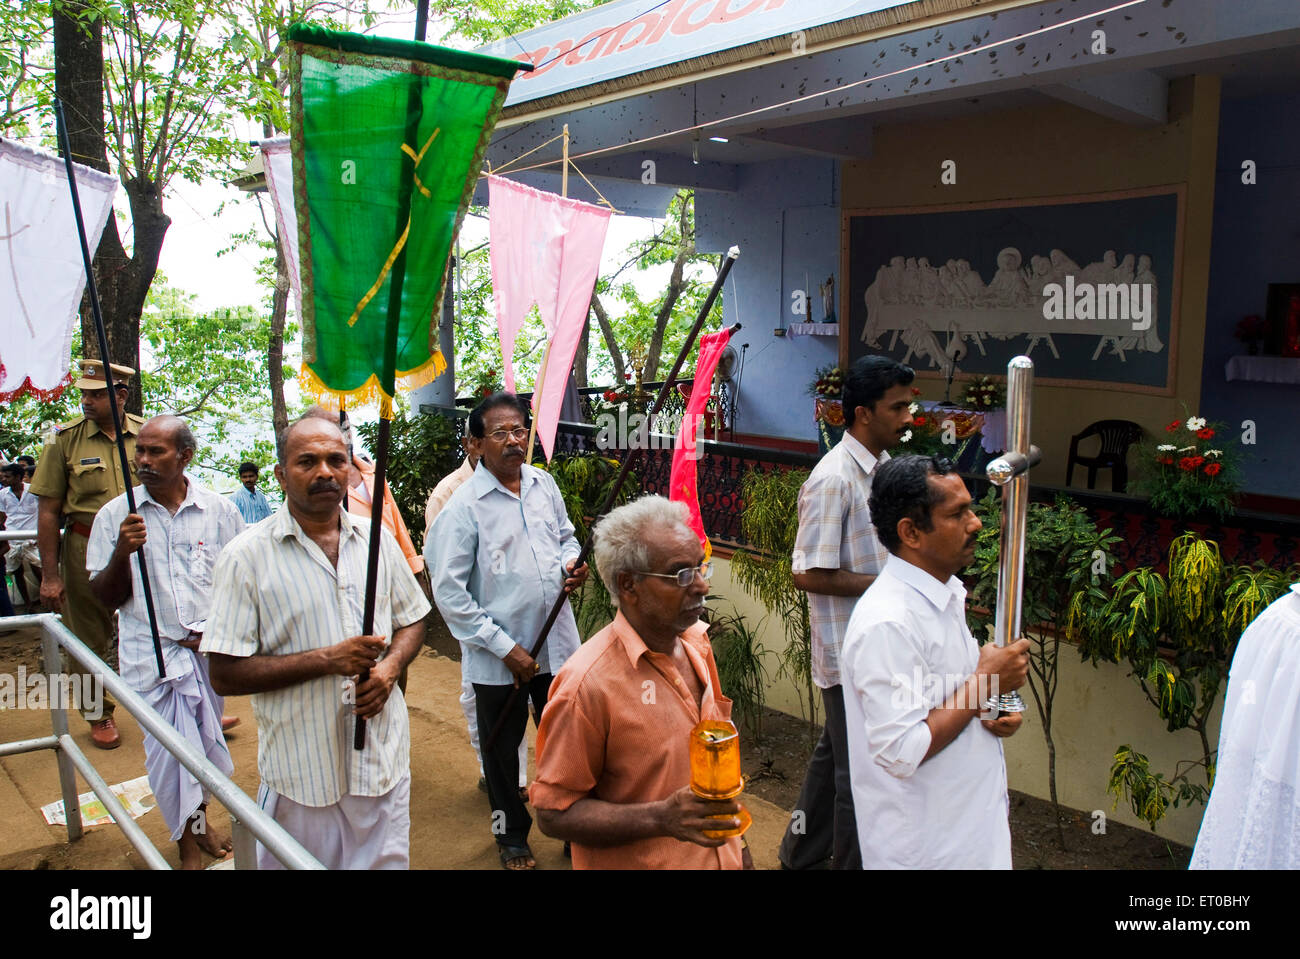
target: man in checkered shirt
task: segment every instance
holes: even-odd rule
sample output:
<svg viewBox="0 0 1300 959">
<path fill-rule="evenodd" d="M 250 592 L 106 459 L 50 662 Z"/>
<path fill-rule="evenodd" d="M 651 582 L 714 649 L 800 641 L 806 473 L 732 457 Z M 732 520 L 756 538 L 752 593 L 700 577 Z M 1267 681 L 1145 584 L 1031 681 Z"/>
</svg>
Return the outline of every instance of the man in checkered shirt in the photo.
<svg viewBox="0 0 1300 959">
<path fill-rule="evenodd" d="M 877 539 L 868 507 L 872 478 L 878 466 L 889 459 L 888 449 L 898 444 L 911 425 L 913 369 L 885 357 L 867 356 L 855 361 L 845 376 L 842 395 L 846 431 L 840 442 L 821 459 L 801 489 L 798 501 L 799 526 L 792 561 L 795 584 L 810 595 L 812 679 L 822 692 L 825 715 L 824 731 L 810 760 L 801 792 L 778 855 L 784 868 L 861 868 L 850 780 L 843 692 L 840 685 L 839 652 L 854 604 L 878 574 L 888 554 Z"/>
</svg>

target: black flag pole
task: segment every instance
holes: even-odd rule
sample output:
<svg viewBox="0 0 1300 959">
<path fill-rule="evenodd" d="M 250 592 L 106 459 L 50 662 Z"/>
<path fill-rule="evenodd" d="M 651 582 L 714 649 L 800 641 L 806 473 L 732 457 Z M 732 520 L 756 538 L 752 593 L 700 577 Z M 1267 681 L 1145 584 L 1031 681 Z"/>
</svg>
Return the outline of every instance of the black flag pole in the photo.
<svg viewBox="0 0 1300 959">
<path fill-rule="evenodd" d="M 116 441 L 129 512 L 135 514 L 137 510 L 131 481 L 130 463 L 127 455 L 122 422 L 118 407 L 105 326 L 92 268 L 92 261 L 83 219 L 64 112 L 60 99 L 55 97 L 54 105 L 59 141 L 62 149 L 86 276 L 88 291 L 116 436 Z M 149 621 L 156 663 L 160 679 L 166 675 L 144 550 L 142 545 L 136 554 Z"/>
<path fill-rule="evenodd" d="M 645 415 L 647 424 L 661 411 L 681 369 L 707 319 L 728 275 L 740 253 L 739 247 L 733 246 L 726 255 L 717 277 L 698 314 L 697 318 L 662 385 L 657 398 Z M 592 532 L 600 518 L 610 511 L 617 499 L 633 465 L 647 444 L 638 444 L 627 452 L 604 502 L 592 523 Z M 562 589 L 553 604 L 529 653 L 531 659 L 536 660 L 568 596 Z M 492 750 L 523 687 L 517 685 L 512 691 L 483 746 L 484 755 Z M 595 538 L 590 532 L 573 564 L 575 571 L 585 563 Z M 729 328 L 733 334 L 741 328 L 738 323 Z"/>
<path fill-rule="evenodd" d="M 388 417 L 381 414 L 378 432 L 374 484 L 371 494 L 371 525 L 369 541 L 362 631 L 365 636 L 373 632 L 377 592 L 378 565 L 382 533 L 383 507 L 393 411 L 390 405 Z M 394 401 L 397 343 L 407 248 L 403 244 L 394 261 L 390 277 L 389 298 L 386 323 L 381 386 Z M 402 236 L 408 224 L 414 179 L 415 165 L 411 154 L 403 150 L 396 236 Z M 415 143 L 423 113 L 423 99 L 420 78 L 414 77 L 408 95 L 405 143 Z M 414 40 L 425 41 L 428 18 L 428 0 L 418 0 Z M 366 721 L 358 717 L 355 724 L 353 745 L 355 750 L 365 749 Z M 359 675 L 358 683 L 365 682 L 369 677 L 368 670 Z"/>
</svg>

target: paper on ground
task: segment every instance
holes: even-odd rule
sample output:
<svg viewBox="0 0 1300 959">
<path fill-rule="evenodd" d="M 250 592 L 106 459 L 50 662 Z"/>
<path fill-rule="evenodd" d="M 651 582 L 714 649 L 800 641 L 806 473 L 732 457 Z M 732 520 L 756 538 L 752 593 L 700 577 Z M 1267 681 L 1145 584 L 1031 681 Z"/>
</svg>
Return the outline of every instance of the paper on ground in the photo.
<svg viewBox="0 0 1300 959">
<path fill-rule="evenodd" d="M 109 786 L 110 790 L 118 799 L 129 815 L 136 820 L 152 809 L 156 801 L 146 775 L 133 780 Z M 90 791 L 79 795 L 82 823 L 86 827 L 110 824 L 115 821 L 100 800 Z M 63 800 L 58 800 L 41 807 L 41 811 L 49 825 L 66 825 L 66 820 Z"/>
</svg>

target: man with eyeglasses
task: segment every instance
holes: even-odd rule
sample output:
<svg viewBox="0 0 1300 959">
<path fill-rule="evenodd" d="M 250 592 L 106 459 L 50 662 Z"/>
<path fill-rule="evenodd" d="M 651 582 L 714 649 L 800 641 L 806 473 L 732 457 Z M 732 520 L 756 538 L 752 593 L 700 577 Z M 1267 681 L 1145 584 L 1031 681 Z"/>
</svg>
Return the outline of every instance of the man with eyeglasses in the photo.
<svg viewBox="0 0 1300 959">
<path fill-rule="evenodd" d="M 550 474 L 524 463 L 528 433 L 523 405 L 512 393 L 497 393 L 483 400 L 469 415 L 470 445 L 481 461 L 470 479 L 457 489 L 435 520 L 424 545 L 435 601 L 452 635 L 463 645 L 462 672 L 473 683 L 481 743 L 485 746 L 515 687 L 522 688 L 491 751 L 484 748 L 482 757 L 492 815 L 492 831 L 504 869 L 532 869 L 537 865 L 527 841 L 532 821 L 518 790 L 518 748 L 526 729 L 528 699 L 540 717 L 553 676 L 581 643 L 573 613 L 565 602 L 536 661 L 528 653 L 560 591 L 571 592 L 586 580 L 587 567 L 573 568 L 580 549 L 558 488 Z"/>
<path fill-rule="evenodd" d="M 739 825 L 735 818 L 706 821 L 707 816 L 733 817 L 740 811 L 736 800 L 710 801 L 697 797 L 690 788 L 689 735 L 701 719 L 730 720 L 732 703 L 723 694 L 705 625 L 701 620 L 711 572 L 698 537 L 689 529 L 687 507 L 658 496 L 646 496 L 610 512 L 595 528 L 594 560 L 617 611 L 615 621 L 584 644 L 557 675 L 537 736 L 537 777 L 530 791 L 543 833 L 571 842 L 574 869 L 636 869 L 659 868 L 734 869 L 753 866 L 740 838 L 713 839 L 703 833 Z"/>
</svg>

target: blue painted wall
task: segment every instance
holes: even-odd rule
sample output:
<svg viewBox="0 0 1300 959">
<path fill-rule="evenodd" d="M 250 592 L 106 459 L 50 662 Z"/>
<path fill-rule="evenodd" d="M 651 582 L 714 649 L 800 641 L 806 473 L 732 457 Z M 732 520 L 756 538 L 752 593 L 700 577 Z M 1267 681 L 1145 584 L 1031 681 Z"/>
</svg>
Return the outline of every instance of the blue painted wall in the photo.
<svg viewBox="0 0 1300 959">
<path fill-rule="evenodd" d="M 1244 420 L 1253 420 L 1257 427 L 1257 445 L 1246 447 L 1245 488 L 1248 492 L 1300 498 L 1300 431 L 1295 424 L 1300 408 L 1300 386 L 1226 381 L 1224 371 L 1227 359 L 1246 350 L 1233 336 L 1237 322 L 1247 314 L 1265 315 L 1268 284 L 1300 282 L 1300 126 L 1293 121 L 1300 112 L 1300 94 L 1222 101 L 1202 388 L 1201 414 L 1239 429 Z M 1242 184 L 1242 162 L 1255 160 L 1257 184 Z"/>
<path fill-rule="evenodd" d="M 744 327 L 734 340 L 738 349 L 747 342 L 735 425 L 738 432 L 816 441 L 813 400 L 806 392 L 817 368 L 838 362 L 838 337 L 776 337 L 773 330 L 806 319 L 791 314 L 792 293 L 805 287 L 805 275 L 813 288 L 809 305 L 814 322 L 823 319 L 817 284 L 834 272 L 839 285 L 840 215 L 837 161 L 799 158 L 742 166 L 738 191 L 732 194 L 698 192 L 696 201 L 697 247 L 703 251 L 723 251 L 735 243 L 742 251 L 723 296 L 726 323 L 741 322 Z"/>
</svg>

